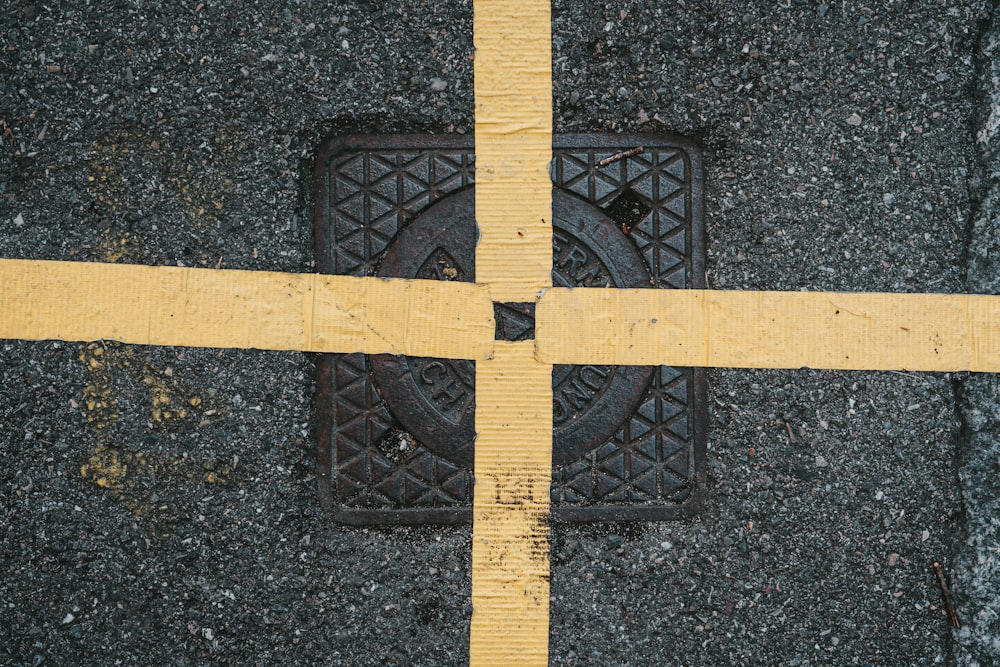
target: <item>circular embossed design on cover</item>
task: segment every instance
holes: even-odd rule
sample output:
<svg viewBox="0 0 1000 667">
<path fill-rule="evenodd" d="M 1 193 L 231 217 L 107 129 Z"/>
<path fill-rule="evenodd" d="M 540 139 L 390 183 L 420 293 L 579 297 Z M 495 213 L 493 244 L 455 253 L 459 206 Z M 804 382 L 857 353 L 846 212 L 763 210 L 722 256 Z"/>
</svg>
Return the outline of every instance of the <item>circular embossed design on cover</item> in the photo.
<svg viewBox="0 0 1000 667">
<path fill-rule="evenodd" d="M 467 467 L 473 466 L 475 366 L 473 361 L 373 355 L 372 368 L 378 391 L 400 424 L 430 450 L 456 464 Z M 639 403 L 654 372 L 651 367 L 582 365 L 553 367 L 553 464 L 569 463 L 612 437 Z M 556 189 L 553 193 L 553 285 L 564 287 L 651 287 L 650 272 L 638 251 L 601 209 Z M 378 276 L 473 282 L 477 228 L 474 222 L 474 189 L 470 188 L 446 197 L 427 208 L 397 235 L 381 260 Z"/>
</svg>

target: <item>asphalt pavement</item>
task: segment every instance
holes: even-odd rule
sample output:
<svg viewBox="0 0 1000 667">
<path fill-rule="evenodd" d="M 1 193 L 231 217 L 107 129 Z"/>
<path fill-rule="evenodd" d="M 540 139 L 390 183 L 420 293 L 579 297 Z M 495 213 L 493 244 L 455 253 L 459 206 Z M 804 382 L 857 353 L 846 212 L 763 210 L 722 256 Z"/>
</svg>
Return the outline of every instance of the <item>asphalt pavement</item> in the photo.
<svg viewBox="0 0 1000 667">
<path fill-rule="evenodd" d="M 1 341 L 0 354 L 0 663 L 13 665 L 200 664 L 462 665 L 468 660 L 471 531 L 468 527 L 354 528 L 335 525 L 321 512 L 316 495 L 314 360 L 302 353 L 125 346 L 112 341 L 82 343 Z M 706 503 L 698 516 L 683 522 L 552 526 L 550 662 L 555 665 L 988 665 L 1000 659 L 1000 554 L 997 543 L 1000 390 L 996 376 L 941 373 L 713 370 L 709 374 L 710 421 Z M 990 2 L 809 0 L 630 2 L 553 4 L 553 77 L 556 132 L 670 132 L 700 140 L 706 166 L 707 277 L 710 288 L 745 289 L 999 293 L 997 30 Z M 324 139 L 344 133 L 473 133 L 472 6 L 467 2 L 110 2 L 10 3 L 0 14 L 0 257 L 310 272 L 312 159 Z M 963 627 L 950 628 L 933 562 L 942 564 Z"/>
</svg>

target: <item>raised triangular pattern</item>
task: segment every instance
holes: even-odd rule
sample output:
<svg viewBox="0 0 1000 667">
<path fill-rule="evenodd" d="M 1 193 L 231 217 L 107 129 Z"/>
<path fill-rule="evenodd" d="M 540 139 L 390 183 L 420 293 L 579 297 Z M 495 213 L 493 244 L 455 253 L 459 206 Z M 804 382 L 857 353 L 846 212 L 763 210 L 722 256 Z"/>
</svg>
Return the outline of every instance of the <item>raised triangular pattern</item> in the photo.
<svg viewBox="0 0 1000 667">
<path fill-rule="evenodd" d="M 686 181 L 686 167 L 683 155 L 678 152 L 671 152 L 662 154 L 658 156 L 657 165 L 659 169 L 668 173 L 680 182 Z"/>
<path fill-rule="evenodd" d="M 445 478 L 440 484 L 439 488 L 447 497 L 453 503 L 461 502 L 469 497 L 471 492 L 470 486 L 470 480 L 471 476 L 468 471 L 456 469 L 451 475 Z"/>
<path fill-rule="evenodd" d="M 685 257 L 687 245 L 687 232 L 685 228 L 682 227 L 672 232 L 667 234 L 662 237 L 662 241 L 677 252 L 681 258 Z"/>
<path fill-rule="evenodd" d="M 654 426 L 652 420 L 645 419 L 635 415 L 629 422 L 629 438 L 638 438 L 649 432 Z"/>
<path fill-rule="evenodd" d="M 666 201 L 666 209 L 679 218 L 683 219 L 686 215 L 687 208 L 686 205 L 686 195 L 682 192 L 677 192 Z"/>
<path fill-rule="evenodd" d="M 660 504 L 681 502 L 689 493 L 693 445 L 690 438 L 691 369 L 660 368 L 644 401 L 612 440 L 553 472 L 552 497 L 555 502 L 593 506 L 637 502 Z M 355 275 L 372 275 L 387 245 L 405 224 L 429 204 L 474 182 L 474 154 L 468 150 L 450 149 L 442 151 L 364 151 L 331 165 L 329 207 L 333 271 Z M 397 427 L 375 390 L 363 355 L 338 355 L 333 358 L 334 462 L 336 496 L 343 506 L 364 509 L 399 509 L 405 507 L 463 507 L 471 503 L 472 475 L 422 447 L 403 461 L 390 462 L 377 448 L 387 429 Z M 602 208 L 629 187 L 649 201 L 652 212 L 633 227 L 630 236 L 645 258 L 658 287 L 685 288 L 689 282 L 688 232 L 691 185 L 683 152 L 648 148 L 645 152 L 602 168 L 596 162 L 612 150 L 555 149 L 555 185 L 571 191 Z"/>
<path fill-rule="evenodd" d="M 679 264 L 672 270 L 660 275 L 660 282 L 665 283 L 667 286 L 678 289 L 682 289 L 686 287 L 686 275 L 687 275 L 684 264 Z"/>
</svg>

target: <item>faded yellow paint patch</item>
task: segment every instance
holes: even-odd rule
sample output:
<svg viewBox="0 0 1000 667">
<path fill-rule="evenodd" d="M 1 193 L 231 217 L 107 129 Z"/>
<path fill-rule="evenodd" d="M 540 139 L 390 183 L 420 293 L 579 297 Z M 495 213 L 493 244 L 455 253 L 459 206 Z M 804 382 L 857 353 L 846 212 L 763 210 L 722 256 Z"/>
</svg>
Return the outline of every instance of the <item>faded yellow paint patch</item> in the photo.
<svg viewBox="0 0 1000 667">
<path fill-rule="evenodd" d="M 123 232 L 119 235 L 114 234 L 110 228 L 98 233 L 94 243 L 95 256 L 102 262 L 117 263 L 137 259 L 139 254 L 136 237 L 128 232 Z"/>
<path fill-rule="evenodd" d="M 83 405 L 88 423 L 98 430 L 105 430 L 117 423 L 120 417 L 118 386 L 124 376 L 140 382 L 148 388 L 150 398 L 149 421 L 155 428 L 167 428 L 184 423 L 194 424 L 207 418 L 220 419 L 229 413 L 229 405 L 214 395 L 204 395 L 177 377 L 171 367 L 159 368 L 147 357 L 136 353 L 133 348 L 116 341 L 97 341 L 81 346 L 79 357 L 89 380 L 84 388 Z"/>
<path fill-rule="evenodd" d="M 472 582 L 473 611 L 470 642 L 471 665 L 547 665 L 549 580 L 548 514 L 551 473 L 552 413 L 551 366 L 536 361 L 531 341 L 515 343 L 497 342 L 494 358 L 476 363 L 476 423 L 475 480 L 473 513 Z"/>
<path fill-rule="evenodd" d="M 388 353 L 430 357 L 482 359 L 492 355 L 494 329 L 493 308 L 488 287 L 466 283 L 340 276 L 4 259 L 0 261 L 0 338 L 87 340 L 109 339 L 138 344 L 340 352 Z"/>
<path fill-rule="evenodd" d="M 104 430 L 118 422 L 119 414 L 119 407 L 114 386 L 114 367 L 123 363 L 127 364 L 128 360 L 118 360 L 117 344 L 112 343 L 112 354 L 106 354 L 107 348 L 103 342 L 93 342 L 81 346 L 78 357 L 88 377 L 88 382 L 83 389 L 83 405 L 88 423 L 98 430 Z"/>
<path fill-rule="evenodd" d="M 141 211 L 144 199 L 169 197 L 176 200 L 190 222 L 197 228 L 219 218 L 232 196 L 241 153 L 246 147 L 242 132 L 223 130 L 211 137 L 200 137 L 191 145 L 173 146 L 157 131 L 134 125 L 115 128 L 94 142 L 88 162 L 88 179 L 95 199 L 112 214 Z M 156 174 L 151 182 L 138 182 L 136 174 Z"/>
<path fill-rule="evenodd" d="M 84 479 L 88 479 L 98 486 L 120 493 L 124 485 L 124 480 L 128 470 L 127 464 L 122 461 L 117 449 L 111 449 L 102 444 L 93 450 L 86 463 L 81 466 L 80 473 Z"/>
<path fill-rule="evenodd" d="M 551 364 L 577 364 L 660 365 L 762 368 L 821 368 L 830 369 L 1000 372 L 1000 297 L 979 295 L 661 290 L 573 289 L 553 288 L 544 293 L 536 309 L 536 340 L 538 359 Z"/>
<path fill-rule="evenodd" d="M 476 250 L 476 280 L 489 285 L 495 301 L 533 301 L 541 289 L 551 284 L 551 181 L 548 170 L 552 143 L 552 110 L 550 0 L 475 0 L 474 7 L 475 83 L 476 219 L 480 235 Z"/>
<path fill-rule="evenodd" d="M 176 458 L 140 451 L 131 451 L 100 443 L 91 450 L 80 467 L 80 476 L 103 490 L 139 519 L 145 522 L 153 534 L 163 537 L 172 531 L 176 509 L 160 495 L 166 487 L 173 488 L 204 484 L 229 485 L 236 459 L 227 464 L 213 459 Z"/>
<path fill-rule="evenodd" d="M 154 427 L 167 428 L 175 424 L 200 422 L 208 418 L 215 420 L 223 418 L 229 414 L 229 405 L 213 394 L 204 395 L 175 376 L 172 368 L 158 369 L 147 361 L 143 367 L 142 381 L 150 391 L 150 418 Z"/>
<path fill-rule="evenodd" d="M 117 262 L 153 263 L 154 255 L 147 246 L 148 236 L 156 237 L 155 227 L 129 223 L 154 214 L 159 218 L 165 211 L 173 226 L 179 221 L 173 215 L 181 214 L 183 227 L 201 233 L 213 233 L 228 214 L 246 144 L 242 133 L 225 130 L 213 136 L 197 137 L 188 142 L 176 145 L 154 128 L 129 125 L 117 128 L 103 135 L 94 143 L 87 164 L 87 177 L 102 225 L 107 226 L 95 237 L 93 256 L 100 261 Z M 185 250 L 185 262 L 203 266 L 216 266 L 221 259 L 197 243 Z"/>
<path fill-rule="evenodd" d="M 234 193 L 234 182 L 241 152 L 246 148 L 242 133 L 223 130 L 196 148 L 199 153 L 207 153 L 209 157 L 199 165 L 193 154 L 177 156 L 171 163 L 169 181 L 181 201 L 189 219 L 197 225 L 203 225 L 210 220 L 217 219 L 224 211 Z"/>
<path fill-rule="evenodd" d="M 152 185 L 136 183 L 131 176 L 141 171 L 161 170 L 162 157 L 158 142 L 151 131 L 139 126 L 128 125 L 116 128 L 98 138 L 92 148 L 87 167 L 89 181 L 95 199 L 112 214 L 118 214 L 138 207 Z"/>
</svg>

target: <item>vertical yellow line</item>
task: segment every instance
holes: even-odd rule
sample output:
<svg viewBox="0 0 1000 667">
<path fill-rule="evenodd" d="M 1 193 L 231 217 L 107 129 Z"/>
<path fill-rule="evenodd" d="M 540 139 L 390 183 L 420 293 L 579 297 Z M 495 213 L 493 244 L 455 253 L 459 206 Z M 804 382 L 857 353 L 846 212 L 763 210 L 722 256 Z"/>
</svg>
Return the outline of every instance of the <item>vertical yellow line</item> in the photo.
<svg viewBox="0 0 1000 667">
<path fill-rule="evenodd" d="M 552 430 L 551 367 L 535 361 L 533 343 L 497 343 L 492 360 L 477 362 L 475 473 L 472 588 L 473 612 L 470 641 L 471 665 L 546 665 L 548 657 L 548 520 Z M 541 290 L 551 285 L 551 182 L 548 171 L 552 141 L 551 36 L 550 0 L 474 0 L 475 87 L 476 219 L 479 231 L 475 268 L 477 282 L 488 285 L 494 301 L 535 301 Z"/>
<path fill-rule="evenodd" d="M 551 284 L 551 182 L 548 171 L 552 141 L 552 112 L 550 0 L 474 0 L 475 89 L 476 215 L 480 238 L 476 251 L 476 281 L 489 284 L 495 301 L 534 301 L 539 290 Z"/>
<path fill-rule="evenodd" d="M 549 558 L 548 535 L 549 492 L 551 467 L 552 411 L 551 366 L 535 361 L 533 341 L 510 343 L 497 341 L 492 360 L 476 362 L 476 420 L 474 518 L 472 557 L 472 596 L 473 610 L 470 645 L 471 666 L 546 665 L 548 660 Z"/>
</svg>

